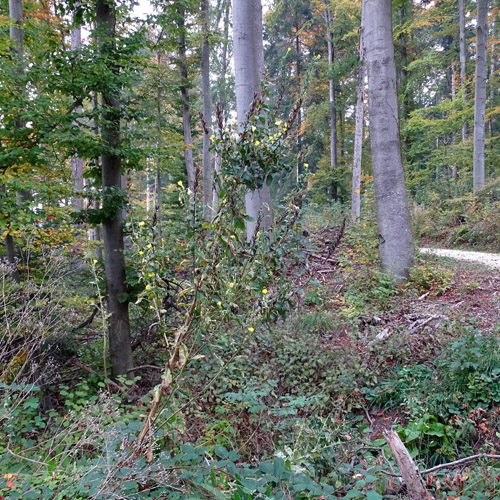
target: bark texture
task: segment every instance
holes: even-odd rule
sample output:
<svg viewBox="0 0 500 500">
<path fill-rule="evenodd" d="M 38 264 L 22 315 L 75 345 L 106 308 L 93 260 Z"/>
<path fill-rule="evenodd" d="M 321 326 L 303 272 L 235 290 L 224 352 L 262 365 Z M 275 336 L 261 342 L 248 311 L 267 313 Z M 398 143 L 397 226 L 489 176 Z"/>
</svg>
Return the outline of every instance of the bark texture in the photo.
<svg viewBox="0 0 500 500">
<path fill-rule="evenodd" d="M 467 91 L 466 82 L 467 78 L 466 63 L 466 42 L 465 19 L 465 0 L 458 0 L 459 18 L 459 47 L 460 69 L 460 75 L 462 95 L 464 103 L 467 101 Z M 465 120 L 462 129 L 462 141 L 465 142 L 468 137 L 468 124 Z"/>
<path fill-rule="evenodd" d="M 246 119 L 247 112 L 256 94 L 261 90 L 260 83 L 263 79 L 264 71 L 264 64 L 262 30 L 262 9 L 261 0 L 233 0 L 233 32 L 236 100 L 238 121 L 241 127 Z M 261 229 L 270 230 L 272 226 L 272 207 L 269 187 L 265 183 L 260 189 L 246 193 L 245 199 L 247 215 L 251 216 L 254 220 L 247 223 L 246 227 L 248 240 L 252 239 L 255 231 L 257 220 L 261 219 Z"/>
<path fill-rule="evenodd" d="M 202 57 L 202 84 L 203 106 L 203 115 L 206 127 L 203 137 L 203 156 L 202 160 L 203 166 L 203 214 L 206 221 L 211 221 L 215 212 L 212 205 L 213 195 L 213 162 L 212 155 L 210 151 L 210 137 L 212 126 L 212 110 L 211 95 L 210 72 L 210 58 L 209 29 L 209 0 L 202 0 L 201 7 L 203 30 Z"/>
<path fill-rule="evenodd" d="M 363 35 L 363 15 L 360 32 L 360 47 L 359 51 L 360 61 L 360 65 L 358 70 L 357 93 L 357 98 L 355 122 L 354 152 L 352 174 L 351 213 L 351 217 L 354 222 L 359 222 L 361 201 L 361 184 L 362 162 L 362 154 L 364 123 L 364 100 L 365 78 Z"/>
<path fill-rule="evenodd" d="M 329 92 L 330 114 L 330 161 L 331 167 L 335 167 L 337 164 L 337 115 L 335 97 L 335 83 L 332 76 L 330 74 L 329 81 Z M 333 65 L 335 56 L 333 38 L 333 33 L 331 30 L 333 19 L 331 11 L 328 8 L 325 12 L 325 18 L 327 25 L 327 35 L 328 57 L 328 65 L 330 73 L 333 71 Z"/>
<path fill-rule="evenodd" d="M 185 12 L 183 8 L 178 7 L 178 20 L 179 36 L 178 40 L 179 46 L 179 50 L 178 67 L 181 79 L 181 83 L 180 87 L 183 106 L 183 123 L 184 145 L 184 155 L 188 180 L 189 189 L 194 193 L 195 189 L 195 171 L 192 147 L 193 144 L 191 128 L 191 111 L 189 91 L 189 84 L 187 64 L 186 51 L 185 23 L 184 20 Z"/>
<path fill-rule="evenodd" d="M 473 164 L 473 188 L 475 193 L 485 185 L 485 121 L 486 99 L 487 67 L 487 30 L 488 0 L 477 0 L 477 21 L 476 54 L 475 91 L 474 116 L 474 141 Z"/>
<path fill-rule="evenodd" d="M 379 252 L 383 268 L 392 272 L 397 279 L 406 278 L 414 260 L 414 250 L 401 153 L 398 112 L 398 103 L 396 85 L 396 75 L 392 29 L 392 13 L 391 0 L 363 0 L 365 61 L 368 78 L 368 94 L 372 159 L 379 237 Z"/>
<path fill-rule="evenodd" d="M 425 484 L 415 463 L 397 433 L 392 429 L 388 429 L 383 433 L 386 440 L 396 461 L 406 487 L 409 500 L 434 500 L 427 490 Z"/>
<path fill-rule="evenodd" d="M 132 375 L 133 361 L 131 344 L 128 300 L 124 300 L 126 291 L 123 225 L 123 210 L 116 210 L 114 215 L 108 218 L 103 224 L 103 232 L 108 311 L 109 315 L 108 324 L 108 330 L 111 366 L 113 376 L 124 375 Z M 104 150 L 101 160 L 102 164 L 102 186 L 105 191 L 121 189 L 122 184 L 121 167 L 121 158 L 116 152 L 120 147 L 120 93 L 116 86 L 109 84 L 102 93 L 102 98 L 104 110 L 103 119 L 100 125 L 101 134 Z M 108 63 L 113 65 L 117 58 L 115 43 L 115 30 L 116 16 L 113 3 L 106 0 L 97 0 L 96 9 L 97 32 L 101 54 L 107 57 Z M 119 69 L 115 66 L 113 70 L 116 74 Z M 104 203 L 110 203 L 105 198 Z"/>
<path fill-rule="evenodd" d="M 74 190 L 77 192 L 81 192 L 84 187 L 83 170 L 84 160 L 78 156 L 78 152 L 75 151 L 71 159 L 72 177 Z M 71 31 L 71 49 L 72 51 L 80 49 L 81 45 L 81 26 L 75 26 Z M 82 196 L 74 196 L 72 199 L 72 206 L 75 211 L 82 211 L 84 207 Z M 78 116 L 82 113 L 82 107 L 78 106 L 75 111 Z M 73 122 L 73 126 L 79 127 L 78 119 Z"/>
<path fill-rule="evenodd" d="M 23 5 L 22 0 L 9 0 L 9 18 L 15 22 L 10 27 L 9 35 L 12 43 L 11 50 L 12 54 L 16 61 L 17 65 L 17 74 L 21 79 L 24 73 L 24 42 L 23 19 Z M 16 251 L 14 241 L 11 234 L 7 234 L 4 240 L 7 256 L 7 260 L 12 267 L 11 277 L 16 283 L 20 283 L 20 275 L 17 267 L 16 256 Z M 21 129 L 24 125 L 18 118 L 14 122 L 14 128 Z M 24 197 L 21 192 L 18 196 L 18 202 L 24 201 Z M 24 88 L 20 84 L 19 91 L 24 93 Z"/>
</svg>

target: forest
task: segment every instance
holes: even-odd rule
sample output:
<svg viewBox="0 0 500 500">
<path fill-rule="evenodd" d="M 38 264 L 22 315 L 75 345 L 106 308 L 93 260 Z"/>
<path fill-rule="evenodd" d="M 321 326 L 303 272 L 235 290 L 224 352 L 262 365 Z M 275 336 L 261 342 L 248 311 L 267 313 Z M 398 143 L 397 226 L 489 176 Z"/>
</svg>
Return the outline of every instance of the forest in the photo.
<svg viewBox="0 0 500 500">
<path fill-rule="evenodd" d="M 275 500 L 341 499 L 500 500 L 500 50 L 499 0 L 45 0 L 0 0 L 0 500 L 168 499 Z"/>
</svg>

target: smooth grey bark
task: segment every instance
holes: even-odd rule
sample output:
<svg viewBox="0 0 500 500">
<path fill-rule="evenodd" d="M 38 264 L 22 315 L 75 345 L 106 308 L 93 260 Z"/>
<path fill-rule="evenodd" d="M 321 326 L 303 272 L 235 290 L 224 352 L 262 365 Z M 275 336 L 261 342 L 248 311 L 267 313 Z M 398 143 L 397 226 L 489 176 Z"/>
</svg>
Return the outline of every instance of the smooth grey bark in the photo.
<svg viewBox="0 0 500 500">
<path fill-rule="evenodd" d="M 302 124 L 302 107 L 299 107 L 297 114 L 297 124 L 298 132 L 296 137 L 297 149 L 297 163 L 296 170 L 297 184 L 303 171 L 302 148 L 302 136 L 301 132 Z M 301 89 L 301 67 L 300 44 L 300 39 L 299 34 L 295 37 L 296 47 L 296 52 L 297 56 L 296 61 L 296 74 L 298 90 L 297 91 L 298 95 L 300 95 Z M 296 25 L 295 28 L 297 33 L 299 33 L 299 26 Z"/>
<path fill-rule="evenodd" d="M 363 14 L 362 17 L 360 35 L 360 46 L 359 50 L 360 64 L 358 71 L 357 92 L 357 99 L 355 121 L 355 126 L 354 149 L 352 175 L 351 212 L 351 217 L 354 222 L 358 222 L 360 217 L 361 197 L 362 152 L 364 125 L 364 101 L 365 79 L 364 53 L 363 36 Z"/>
<path fill-rule="evenodd" d="M 23 5 L 22 0 L 9 0 L 9 18 L 15 22 L 10 27 L 9 33 L 11 44 L 11 52 L 17 63 L 17 73 L 19 78 L 22 78 L 24 73 L 24 42 L 23 19 Z M 6 249 L 7 261 L 12 267 L 11 277 L 16 283 L 20 283 L 20 276 L 16 260 L 16 251 L 14 241 L 12 236 L 9 232 L 4 239 Z M 18 118 L 14 122 L 15 129 L 22 129 L 24 125 Z M 18 203 L 24 201 L 24 197 L 21 192 L 18 196 Z M 24 88 L 20 84 L 19 92 L 24 92 Z"/>
<path fill-rule="evenodd" d="M 215 213 L 213 209 L 213 180 L 214 174 L 213 159 L 210 150 L 210 137 L 212 126 L 212 110 L 211 95 L 210 72 L 210 55 L 209 32 L 209 0 L 201 0 L 202 29 L 203 33 L 202 52 L 202 84 L 203 106 L 203 116 L 206 128 L 203 132 L 203 155 L 202 159 L 203 173 L 203 216 L 206 221 L 211 221 Z"/>
<path fill-rule="evenodd" d="M 186 49 L 185 23 L 184 21 L 185 13 L 184 7 L 178 6 L 178 27 L 179 29 L 178 44 L 179 55 L 178 60 L 178 67 L 181 79 L 180 87 L 183 106 L 183 124 L 184 146 L 184 156 L 188 181 L 188 186 L 193 194 L 195 191 L 195 171 L 192 148 L 193 144 L 191 125 L 191 109 L 189 91 L 189 87 L 190 83 L 188 77 Z"/>
<path fill-rule="evenodd" d="M 463 100 L 465 105 L 467 99 L 467 89 L 466 82 L 467 78 L 466 63 L 466 41 L 465 18 L 465 0 L 458 0 L 459 18 L 459 48 L 460 70 L 460 76 L 462 95 Z M 464 121 L 462 128 L 462 142 L 464 142 L 468 139 L 469 131 L 468 122 Z"/>
<path fill-rule="evenodd" d="M 98 137 L 99 135 L 99 124 L 97 116 L 97 112 L 99 107 L 99 100 L 97 92 L 94 91 L 92 95 L 92 104 L 95 115 L 93 122 L 93 131 L 95 136 Z M 101 232 L 102 233 L 100 225 L 95 225 L 92 236 L 92 241 L 101 242 L 102 238 Z M 103 254 L 100 242 L 96 247 L 95 254 L 96 252 L 96 258 L 103 261 Z M 93 207 L 96 211 L 100 208 L 100 204 L 98 200 L 93 201 Z M 99 165 L 99 158 L 95 160 Z"/>
<path fill-rule="evenodd" d="M 264 64 L 262 30 L 262 9 L 261 0 L 233 0 L 233 33 L 237 118 L 241 129 L 246 119 L 248 110 L 254 98 L 254 94 L 259 94 L 261 90 L 260 84 L 263 79 L 264 71 Z M 272 207 L 269 187 L 265 184 L 259 189 L 247 192 L 245 197 L 246 213 L 254 220 L 246 222 L 247 239 L 251 241 L 255 232 L 257 221 L 260 216 L 262 229 L 267 231 L 271 229 L 273 223 L 272 216 Z"/>
<path fill-rule="evenodd" d="M 392 25 L 392 11 L 391 0 L 363 0 L 364 20 L 364 33 L 365 61 L 368 78 L 368 94 L 372 159 L 379 238 L 379 253 L 383 268 L 392 272 L 396 279 L 408 278 L 408 272 L 414 261 L 414 250 L 402 160 L 399 129 L 398 106 Z"/>
<path fill-rule="evenodd" d="M 75 192 L 81 192 L 84 187 L 83 170 L 84 160 L 78 156 L 78 152 L 76 150 L 71 159 L 71 164 L 73 185 Z M 71 32 L 71 50 L 74 51 L 80 49 L 81 45 L 81 26 L 74 26 Z M 74 211 L 82 211 L 84 207 L 83 197 L 79 196 L 72 196 L 72 206 Z M 76 115 L 81 115 L 83 107 L 79 106 L 75 110 Z M 74 126 L 79 127 L 80 125 L 76 119 L 73 123 Z"/>
<path fill-rule="evenodd" d="M 337 117 L 335 97 L 335 83 L 332 76 L 329 77 L 329 96 L 330 128 L 330 163 L 331 167 L 335 167 L 337 164 Z M 333 40 L 333 33 L 331 30 L 333 19 L 332 14 L 330 9 L 325 9 L 325 19 L 327 27 L 328 66 L 330 74 L 333 70 L 333 66 L 335 56 Z"/>
<path fill-rule="evenodd" d="M 476 53 L 475 90 L 474 115 L 474 136 L 473 141 L 474 145 L 473 160 L 473 189 L 475 193 L 485 185 L 485 121 L 486 99 L 487 67 L 487 30 L 488 0 L 477 0 L 477 20 Z"/>
<path fill-rule="evenodd" d="M 114 377 L 121 375 L 132 376 L 133 360 L 131 344 L 129 313 L 129 302 L 125 299 L 126 293 L 123 223 L 123 210 L 116 210 L 115 214 L 105 220 L 103 224 L 104 253 L 108 311 L 109 315 L 108 324 L 108 332 L 112 373 Z M 119 155 L 114 152 L 120 148 L 120 90 L 108 83 L 102 93 L 103 119 L 100 125 L 101 136 L 104 149 L 101 160 L 102 164 L 102 186 L 105 191 L 122 189 L 121 159 Z M 96 0 L 96 15 L 97 33 L 100 53 L 105 56 L 114 74 L 118 73 L 115 39 L 115 31 L 116 17 L 114 2 L 107 0 Z M 105 198 L 103 204 L 109 203 Z"/>
</svg>

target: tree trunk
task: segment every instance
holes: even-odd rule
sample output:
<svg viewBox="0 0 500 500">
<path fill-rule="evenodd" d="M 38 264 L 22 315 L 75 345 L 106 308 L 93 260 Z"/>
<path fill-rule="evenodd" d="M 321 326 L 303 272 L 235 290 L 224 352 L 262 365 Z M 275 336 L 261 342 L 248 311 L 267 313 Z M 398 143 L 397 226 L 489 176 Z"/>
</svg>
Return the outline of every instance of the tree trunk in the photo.
<svg viewBox="0 0 500 500">
<path fill-rule="evenodd" d="M 203 213 L 205 221 L 211 221 L 215 212 L 212 205 L 213 195 L 213 162 L 212 155 L 210 151 L 210 137 L 212 126 L 212 109 L 211 96 L 210 73 L 210 48 L 208 36 L 209 36 L 209 0 L 201 0 L 201 8 L 203 31 L 202 54 L 202 83 L 203 105 L 203 114 L 206 128 L 203 132 Z"/>
<path fill-rule="evenodd" d="M 263 78 L 264 66 L 262 30 L 262 9 L 261 0 L 233 0 L 233 29 L 234 49 L 235 83 L 237 111 L 238 122 L 241 128 L 246 119 L 246 114 L 256 94 L 260 93 L 260 83 Z M 265 182 L 261 189 L 245 193 L 246 214 L 252 217 L 253 221 L 247 221 L 246 228 L 248 241 L 253 238 L 257 221 L 261 216 L 261 228 L 267 231 L 272 228 L 272 208 L 269 188 Z"/>
<path fill-rule="evenodd" d="M 296 140 L 297 146 L 297 157 L 296 178 L 298 183 L 303 171 L 302 146 L 302 137 L 301 133 L 302 125 L 302 109 L 303 108 L 299 107 L 297 115 L 297 123 L 298 131 Z M 296 43 L 296 51 L 297 55 L 296 64 L 297 90 L 297 95 L 300 96 L 301 90 L 301 71 L 300 48 L 300 39 L 298 34 L 295 39 Z M 299 32 L 299 27 L 295 26 L 297 33 Z"/>
<path fill-rule="evenodd" d="M 131 343 L 128 301 L 126 293 L 123 224 L 122 215 L 123 211 L 114 209 L 114 214 L 106 219 L 103 224 L 104 252 L 108 310 L 109 315 L 108 328 L 110 355 L 113 376 L 124 375 L 132 376 L 133 361 Z M 102 93 L 103 107 L 103 119 L 100 125 L 102 142 L 105 149 L 102 158 L 102 184 L 105 194 L 121 189 L 122 182 L 121 173 L 121 159 L 119 155 L 113 152 L 120 148 L 120 91 L 113 86 L 111 81 Z M 115 44 L 115 32 L 116 16 L 114 3 L 107 0 L 97 0 L 96 11 L 97 32 L 100 52 L 106 59 L 111 66 L 114 74 L 118 74 L 117 60 L 118 56 Z M 105 196 L 103 204 L 110 203 Z"/>
<path fill-rule="evenodd" d="M 352 174 L 352 196 L 351 217 L 354 222 L 358 222 L 360 217 L 361 193 L 362 154 L 364 123 L 364 98 L 365 76 L 364 56 L 363 35 L 363 14 L 362 17 L 360 35 L 360 47 L 359 51 L 360 61 L 360 65 L 358 70 L 357 93 L 357 98 L 355 124 L 354 150 Z"/>
<path fill-rule="evenodd" d="M 335 53 L 334 54 L 333 33 L 331 29 L 333 21 L 331 12 L 328 8 L 325 12 L 325 18 L 327 26 L 328 65 L 328 68 L 330 73 L 329 82 L 329 92 L 330 114 L 330 164 L 333 169 L 337 164 L 337 124 L 335 94 L 335 83 L 332 76 Z"/>
<path fill-rule="evenodd" d="M 476 48 L 475 100 L 474 109 L 474 140 L 473 167 L 473 188 L 475 193 L 485 185 L 485 120 L 486 98 L 487 62 L 487 28 L 488 0 L 477 0 L 477 25 Z"/>
<path fill-rule="evenodd" d="M 23 7 L 22 0 L 9 0 L 9 17 L 14 22 L 10 27 L 11 52 L 17 63 L 17 73 L 21 79 L 24 72 L 24 41 L 23 20 Z M 15 246 L 13 238 L 11 234 L 7 234 L 4 241 L 6 248 L 7 260 L 12 267 L 11 277 L 16 283 L 20 283 L 20 275 L 17 267 Z M 17 130 L 23 128 L 24 124 L 17 118 L 14 122 L 14 126 Z M 25 92 L 21 86 L 18 91 Z M 22 201 L 22 197 L 18 197 L 18 201 Z"/>
<path fill-rule="evenodd" d="M 398 107 L 392 26 L 392 11 L 391 0 L 363 0 L 363 6 L 365 26 L 364 34 L 365 59 L 368 78 L 368 93 L 372 158 L 379 237 L 379 253 L 383 268 L 392 272 L 397 279 L 407 278 L 409 269 L 413 264 L 414 250 L 402 162 L 399 130 Z"/>
<path fill-rule="evenodd" d="M 72 174 L 73 184 L 75 192 L 80 192 L 84 189 L 83 168 L 83 159 L 78 156 L 78 152 L 75 151 L 71 159 Z M 81 26 L 74 26 L 71 32 L 71 51 L 79 50 L 81 46 Z M 72 202 L 73 210 L 78 211 L 82 211 L 84 207 L 83 199 L 82 196 L 72 196 Z M 78 106 L 75 111 L 77 115 L 81 115 L 82 111 L 82 107 Z M 74 126 L 79 127 L 80 125 L 77 119 L 73 123 Z"/>
<path fill-rule="evenodd" d="M 466 42 L 465 19 L 465 0 L 458 0 L 459 16 L 459 47 L 460 69 L 460 74 L 462 97 L 465 105 L 467 98 L 467 89 L 466 82 L 467 78 L 466 65 Z M 464 121 L 462 128 L 462 141 L 465 142 L 468 137 L 468 122 Z"/>
<path fill-rule="evenodd" d="M 195 171 L 192 148 L 193 144 L 191 129 L 191 113 L 189 91 L 189 85 L 187 65 L 186 52 L 185 21 L 184 23 L 185 12 L 184 8 L 179 6 L 178 9 L 178 23 L 179 33 L 178 42 L 179 50 L 178 67 L 181 79 L 181 92 L 183 107 L 183 123 L 184 145 L 184 156 L 188 180 L 188 186 L 193 194 L 195 190 Z"/>
</svg>

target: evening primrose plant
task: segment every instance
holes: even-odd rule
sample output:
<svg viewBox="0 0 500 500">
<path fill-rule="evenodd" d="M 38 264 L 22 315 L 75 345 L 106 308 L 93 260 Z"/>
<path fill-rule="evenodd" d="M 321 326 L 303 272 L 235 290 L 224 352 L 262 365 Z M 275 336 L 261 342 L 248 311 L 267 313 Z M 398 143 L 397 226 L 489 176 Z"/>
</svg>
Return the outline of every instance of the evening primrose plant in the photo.
<svg viewBox="0 0 500 500">
<path fill-rule="evenodd" d="M 221 168 L 216 180 L 219 201 L 213 206 L 212 221 L 203 220 L 200 205 L 199 171 L 191 190 L 180 181 L 169 188 L 178 191 L 179 209 L 186 215 L 166 222 L 160 227 L 155 213 L 151 220 L 131 224 L 132 255 L 137 269 L 136 283 L 140 290 L 134 303 L 145 315 L 153 313 L 149 330 L 154 331 L 165 353 L 165 369 L 159 385 L 154 388 L 150 411 L 137 440 L 137 447 L 150 446 L 153 433 L 153 423 L 160 412 L 166 412 L 165 420 L 169 420 L 167 407 L 172 407 L 172 401 L 189 394 L 191 399 L 197 399 L 183 384 L 183 373 L 207 358 L 216 356 L 220 345 L 244 346 L 249 337 L 265 325 L 285 316 L 291 305 L 291 288 L 286 274 L 287 258 L 298 245 L 299 192 L 292 196 L 277 215 L 272 234 L 260 229 L 260 220 L 256 221 L 257 230 L 251 241 L 247 241 L 245 227 L 244 196 L 247 190 L 260 187 L 278 173 L 291 168 L 282 160 L 296 112 L 285 122 L 276 119 L 260 98 L 255 100 L 242 133 L 235 134 L 220 121 L 219 135 L 211 148 L 219 155 Z M 231 360 L 221 360 L 221 369 L 206 383 L 211 384 Z"/>
</svg>

